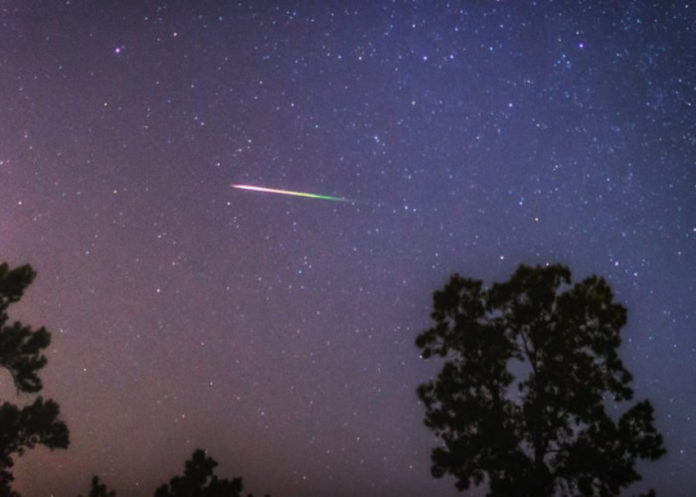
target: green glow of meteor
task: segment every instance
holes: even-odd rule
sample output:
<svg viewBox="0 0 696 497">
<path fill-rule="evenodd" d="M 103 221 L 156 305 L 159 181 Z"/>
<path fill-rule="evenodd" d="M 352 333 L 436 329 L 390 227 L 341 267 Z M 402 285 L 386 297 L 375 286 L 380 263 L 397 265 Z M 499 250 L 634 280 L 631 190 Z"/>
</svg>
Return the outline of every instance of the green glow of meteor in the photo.
<svg viewBox="0 0 696 497">
<path fill-rule="evenodd" d="M 354 202 L 351 200 L 343 197 L 339 197 L 294 191 L 269 188 L 249 185 L 233 184 L 232 187 L 239 189 L 253 191 L 286 195 L 303 197 L 341 202 Z"/>
</svg>

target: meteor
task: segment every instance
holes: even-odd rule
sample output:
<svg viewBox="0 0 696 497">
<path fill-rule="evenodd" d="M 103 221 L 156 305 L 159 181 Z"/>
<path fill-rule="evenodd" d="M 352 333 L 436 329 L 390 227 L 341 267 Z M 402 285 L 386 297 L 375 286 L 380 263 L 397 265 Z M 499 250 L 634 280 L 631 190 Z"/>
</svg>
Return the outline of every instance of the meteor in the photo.
<svg viewBox="0 0 696 497">
<path fill-rule="evenodd" d="M 267 193 L 272 193 L 286 195 L 295 196 L 339 202 L 356 202 L 348 198 L 308 193 L 302 192 L 278 189 L 269 188 L 257 186 L 238 184 L 232 184 L 231 187 L 239 189 L 253 191 Z"/>
</svg>

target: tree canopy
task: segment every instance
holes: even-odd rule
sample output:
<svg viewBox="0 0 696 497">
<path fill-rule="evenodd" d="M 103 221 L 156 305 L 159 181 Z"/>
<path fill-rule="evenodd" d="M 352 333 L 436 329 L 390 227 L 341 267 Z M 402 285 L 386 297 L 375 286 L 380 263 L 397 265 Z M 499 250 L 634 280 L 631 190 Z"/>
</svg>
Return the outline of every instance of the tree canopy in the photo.
<svg viewBox="0 0 696 497">
<path fill-rule="evenodd" d="M 0 267 L 0 366 L 9 372 L 18 393 L 37 393 L 42 389 L 42 382 L 37 373 L 46 365 L 47 360 L 43 353 L 50 343 L 50 333 L 43 327 L 34 330 L 29 326 L 16 321 L 10 323 L 7 311 L 10 305 L 20 300 L 25 290 L 34 280 L 36 273 L 28 264 L 11 269 L 4 262 Z M 0 407 L 0 497 L 17 496 L 10 486 L 13 479 L 10 469 L 14 464 L 13 456 L 20 455 L 37 445 L 43 445 L 50 449 L 67 448 L 69 441 L 68 427 L 59 418 L 59 405 L 52 400 L 45 400 L 39 395 L 32 403 L 21 408 L 6 401 Z"/>
<path fill-rule="evenodd" d="M 191 460 L 186 461 L 184 475 L 171 478 L 168 484 L 164 484 L 156 490 L 155 497 L 241 497 L 243 488 L 242 478 L 237 477 L 231 480 L 221 479 L 214 475 L 214 469 L 218 464 L 215 460 L 207 456 L 205 450 L 199 449 L 192 454 Z"/>
<path fill-rule="evenodd" d="M 662 437 L 655 428 L 651 402 L 644 400 L 629 407 L 619 416 L 616 411 L 633 398 L 632 377 L 619 358 L 620 332 L 626 323 L 626 309 L 614 299 L 607 281 L 594 275 L 572 285 L 570 269 L 562 265 L 528 267 L 520 266 L 508 281 L 484 288 L 481 281 L 453 275 L 444 289 L 434 292 L 432 318 L 435 325 L 417 337 L 416 344 L 425 359 L 438 355 L 444 362 L 438 376 L 418 387 L 418 394 L 425 407 L 425 423 L 442 442 L 431 454 L 433 476 L 454 475 L 459 490 L 487 483 L 490 497 L 618 496 L 621 490 L 641 478 L 635 468 L 638 459 L 655 460 L 665 453 Z"/>
<path fill-rule="evenodd" d="M 100 482 L 99 476 L 94 475 L 91 481 L 90 491 L 87 497 L 116 497 L 116 493 L 114 490 L 110 490 L 104 483 Z M 82 497 L 81 495 L 77 497 Z"/>
<path fill-rule="evenodd" d="M 155 491 L 154 497 L 242 497 L 243 484 L 241 478 L 234 478 L 233 480 L 221 479 L 214 475 L 214 469 L 218 464 L 214 459 L 210 458 L 204 450 L 198 449 L 192 455 L 191 459 L 185 462 L 184 475 L 171 478 L 169 482 L 162 485 Z M 116 492 L 108 488 L 105 484 L 101 483 L 98 476 L 93 476 L 88 497 L 116 497 Z M 250 493 L 247 497 L 254 497 Z"/>
</svg>

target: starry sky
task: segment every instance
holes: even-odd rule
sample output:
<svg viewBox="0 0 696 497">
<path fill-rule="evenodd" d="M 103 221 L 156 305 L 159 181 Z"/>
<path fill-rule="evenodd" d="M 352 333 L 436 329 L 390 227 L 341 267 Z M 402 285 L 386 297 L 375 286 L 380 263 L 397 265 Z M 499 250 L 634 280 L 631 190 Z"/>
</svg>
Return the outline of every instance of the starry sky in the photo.
<svg viewBox="0 0 696 497">
<path fill-rule="evenodd" d="M 124 496 L 144 497 L 180 470 L 195 448 L 204 447 L 219 463 L 220 476 L 243 476 L 247 490 L 279 497 L 457 496 L 452 479 L 433 480 L 428 455 L 436 441 L 424 425 L 414 389 L 440 366 L 420 359 L 413 339 L 428 327 L 431 296 L 455 272 L 491 283 L 505 280 L 519 264 L 565 263 L 578 279 L 593 273 L 605 276 L 630 315 L 620 354 L 635 378 L 636 399 L 650 398 L 669 453 L 656 463 L 640 466 L 646 484 L 671 497 L 689 496 L 696 485 L 696 369 L 695 303 L 696 257 L 696 5 L 686 1 L 308 1 L 210 1 L 0 0 L 0 258 L 14 265 L 29 262 L 39 276 L 10 315 L 53 332 L 43 394 L 58 400 L 72 436 L 68 451 L 32 450 L 16 465 L 17 490 L 31 496 L 84 494 L 94 473 Z M 233 189 L 231 184 L 247 184 L 349 198 L 356 202 L 336 202 Z M 6 380 L 1 390 L 5 398 L 20 402 Z"/>
</svg>

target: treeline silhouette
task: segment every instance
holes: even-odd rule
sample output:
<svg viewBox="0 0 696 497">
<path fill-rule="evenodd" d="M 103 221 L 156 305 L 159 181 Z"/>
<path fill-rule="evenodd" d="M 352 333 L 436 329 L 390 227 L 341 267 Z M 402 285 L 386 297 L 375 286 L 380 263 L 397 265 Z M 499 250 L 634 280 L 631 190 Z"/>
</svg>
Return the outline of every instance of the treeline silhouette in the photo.
<svg viewBox="0 0 696 497">
<path fill-rule="evenodd" d="M 237 477 L 231 480 L 221 479 L 214 474 L 214 469 L 218 464 L 215 460 L 207 456 L 205 450 L 197 449 L 193 454 L 190 460 L 186 461 L 184 473 L 182 476 L 173 477 L 169 482 L 162 485 L 155 491 L 154 497 L 242 497 L 243 485 L 242 478 Z M 88 497 L 116 497 L 116 492 L 107 488 L 105 484 L 101 482 L 98 477 L 94 476 L 91 482 L 91 486 Z M 253 497 L 252 493 L 246 497 Z M 266 497 L 270 497 L 267 493 Z"/>
<path fill-rule="evenodd" d="M 632 400 L 631 376 L 618 357 L 620 333 L 626 322 L 626 309 L 614 300 L 608 283 L 595 275 L 572 285 L 569 268 L 561 265 L 529 267 L 521 265 L 508 281 L 484 288 L 481 281 L 453 275 L 445 288 L 433 293 L 433 327 L 417 336 L 416 343 L 423 358 L 440 357 L 444 364 L 439 374 L 416 389 L 426 413 L 425 423 L 442 442 L 431 453 L 433 477 L 453 476 L 458 490 L 486 484 L 489 497 L 550 497 L 557 495 L 587 497 L 618 497 L 623 489 L 641 478 L 635 467 L 639 460 L 654 460 L 665 454 L 664 441 L 654 425 L 652 404 L 647 399 L 635 404 L 616 420 L 607 414 L 606 406 Z M 0 263 L 0 367 L 9 371 L 17 392 L 34 396 L 43 388 L 38 373 L 48 362 L 42 352 L 50 345 L 50 333 L 43 327 L 35 329 L 8 318 L 8 307 L 19 300 L 37 275 L 29 264 L 13 268 Z M 5 401 L 0 407 L 0 497 L 20 497 L 12 488 L 14 458 L 39 444 L 52 450 L 69 446 L 69 432 L 56 402 L 38 397 L 22 408 Z M 184 473 L 157 488 L 153 497 L 242 497 L 242 478 L 225 479 L 213 474 L 218 463 L 199 448 L 185 464 Z M 116 493 L 94 475 L 88 497 L 116 497 Z M 639 497 L 655 497 L 652 489 Z"/>
</svg>

